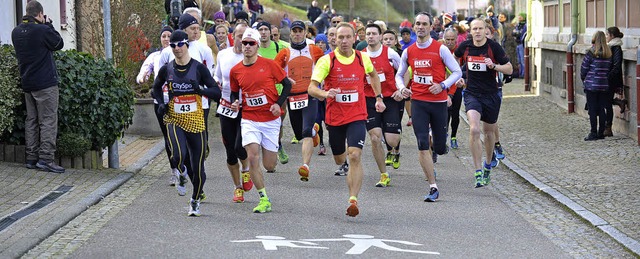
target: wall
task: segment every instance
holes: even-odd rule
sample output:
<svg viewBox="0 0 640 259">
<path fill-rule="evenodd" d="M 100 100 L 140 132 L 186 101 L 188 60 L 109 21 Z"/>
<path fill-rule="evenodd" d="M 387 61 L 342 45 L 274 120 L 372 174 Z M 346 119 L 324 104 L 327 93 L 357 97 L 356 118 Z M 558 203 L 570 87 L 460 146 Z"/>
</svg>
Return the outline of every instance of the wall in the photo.
<svg viewBox="0 0 640 259">
<path fill-rule="evenodd" d="M 64 50 L 76 48 L 76 40 L 74 10 L 74 0 L 44 0 L 39 1 L 43 6 L 44 12 L 53 22 L 54 27 L 61 35 L 65 43 Z M 0 5 L 3 9 L 3 15 L 0 15 L 0 40 L 3 43 L 11 44 L 11 40 L 10 38 L 11 32 L 16 25 L 16 18 L 15 16 L 16 0 L 0 0 Z M 61 16 L 63 12 L 61 10 L 61 1 L 65 3 L 65 8 L 68 22 L 65 24 L 61 24 Z M 27 0 L 22 0 L 23 9 L 20 13 L 25 14 Z"/>
</svg>

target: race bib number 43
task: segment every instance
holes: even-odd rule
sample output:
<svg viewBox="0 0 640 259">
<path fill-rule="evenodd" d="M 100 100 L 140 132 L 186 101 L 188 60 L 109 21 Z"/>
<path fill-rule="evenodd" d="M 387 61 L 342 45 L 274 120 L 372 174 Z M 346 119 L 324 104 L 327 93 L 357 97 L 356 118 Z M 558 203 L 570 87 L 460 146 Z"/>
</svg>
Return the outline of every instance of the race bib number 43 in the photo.
<svg viewBox="0 0 640 259">
<path fill-rule="evenodd" d="M 306 108 L 308 105 L 308 96 L 307 94 L 303 94 L 301 95 L 297 95 L 289 97 L 289 101 L 290 109 L 293 110 L 298 110 L 304 108 Z"/>
<path fill-rule="evenodd" d="M 194 112 L 198 110 L 196 96 L 190 95 L 192 96 L 180 96 L 174 97 L 174 112 L 178 114 Z"/>
<path fill-rule="evenodd" d="M 469 56 L 468 59 L 468 69 L 471 71 L 487 71 L 487 66 L 485 62 L 485 58 L 483 57 L 473 56 Z"/>
</svg>

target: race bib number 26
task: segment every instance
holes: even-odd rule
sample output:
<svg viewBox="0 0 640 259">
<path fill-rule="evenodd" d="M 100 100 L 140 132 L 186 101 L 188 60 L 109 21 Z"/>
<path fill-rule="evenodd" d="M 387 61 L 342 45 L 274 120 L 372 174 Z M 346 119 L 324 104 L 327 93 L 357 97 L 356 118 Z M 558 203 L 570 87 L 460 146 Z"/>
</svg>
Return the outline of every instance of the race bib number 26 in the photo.
<svg viewBox="0 0 640 259">
<path fill-rule="evenodd" d="M 485 58 L 483 57 L 473 56 L 469 56 L 468 59 L 468 67 L 470 71 L 487 71 L 487 66 L 485 62 Z"/>
</svg>

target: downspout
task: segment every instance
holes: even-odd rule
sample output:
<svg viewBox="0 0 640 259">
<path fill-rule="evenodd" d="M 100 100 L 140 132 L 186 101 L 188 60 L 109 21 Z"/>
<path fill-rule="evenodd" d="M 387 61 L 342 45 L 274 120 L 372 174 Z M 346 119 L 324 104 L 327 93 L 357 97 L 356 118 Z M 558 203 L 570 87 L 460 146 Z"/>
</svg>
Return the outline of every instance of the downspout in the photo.
<svg viewBox="0 0 640 259">
<path fill-rule="evenodd" d="M 574 66 L 573 51 L 573 47 L 577 41 L 578 27 L 578 0 L 571 0 L 571 39 L 568 45 L 566 54 L 567 72 L 567 97 L 568 113 L 575 113 L 574 90 Z"/>
<path fill-rule="evenodd" d="M 640 46 L 637 50 L 637 54 L 636 73 L 636 112 L 637 128 L 637 132 L 638 146 L 640 146 L 640 86 Z"/>
<path fill-rule="evenodd" d="M 528 43 L 531 38 L 532 33 L 531 32 L 531 10 L 532 0 L 528 0 L 527 3 L 527 21 L 526 19 L 527 27 L 527 34 L 524 41 L 524 67 L 525 65 L 524 73 L 524 77 L 525 91 L 529 92 L 531 91 L 530 74 L 529 69 L 530 71 L 530 66 L 529 62 L 530 58 L 529 49 Z"/>
</svg>

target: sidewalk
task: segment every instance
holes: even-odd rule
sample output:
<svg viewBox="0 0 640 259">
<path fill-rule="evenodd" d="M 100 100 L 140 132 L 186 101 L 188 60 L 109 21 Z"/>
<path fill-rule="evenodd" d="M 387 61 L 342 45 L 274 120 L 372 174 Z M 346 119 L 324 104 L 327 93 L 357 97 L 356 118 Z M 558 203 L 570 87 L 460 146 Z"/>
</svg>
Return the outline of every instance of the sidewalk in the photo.
<svg viewBox="0 0 640 259">
<path fill-rule="evenodd" d="M 544 192 L 593 225 L 611 236 L 636 254 L 640 254 L 640 200 L 640 181 L 638 180 L 640 168 L 640 149 L 633 139 L 614 133 L 613 137 L 589 142 L 582 140 L 589 132 L 589 119 L 576 114 L 570 114 L 555 104 L 541 97 L 525 94 L 522 80 L 516 80 L 504 87 L 504 96 L 499 121 L 500 141 L 506 153 L 506 158 L 502 163 L 540 190 Z M 464 131 L 458 134 L 469 134 Z M 460 148 L 468 148 L 466 144 Z"/>
<path fill-rule="evenodd" d="M 138 136 L 125 136 L 119 144 L 120 170 L 111 169 L 91 170 L 67 169 L 65 174 L 56 174 L 36 170 L 26 169 L 23 164 L 0 162 L 0 258 L 12 258 L 20 256 L 46 238 L 58 229 L 109 194 L 129 179 L 154 157 L 163 151 L 164 146 L 161 138 L 146 138 Z M 31 206 L 49 203 L 31 214 L 23 217 L 15 213 L 19 211 L 23 212 Z M 102 155 L 106 164 L 107 154 Z M 55 200 L 51 198 L 56 196 L 60 196 Z"/>
</svg>

